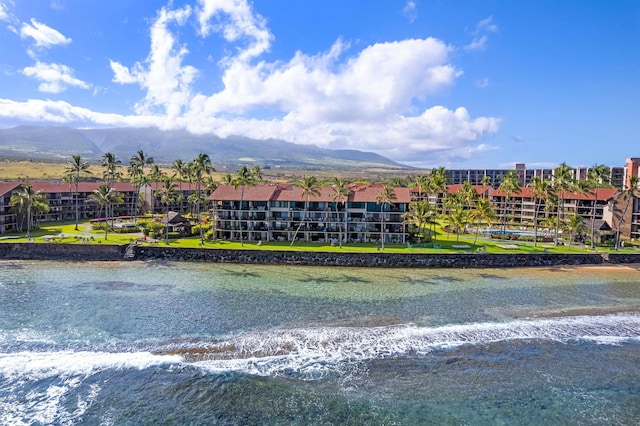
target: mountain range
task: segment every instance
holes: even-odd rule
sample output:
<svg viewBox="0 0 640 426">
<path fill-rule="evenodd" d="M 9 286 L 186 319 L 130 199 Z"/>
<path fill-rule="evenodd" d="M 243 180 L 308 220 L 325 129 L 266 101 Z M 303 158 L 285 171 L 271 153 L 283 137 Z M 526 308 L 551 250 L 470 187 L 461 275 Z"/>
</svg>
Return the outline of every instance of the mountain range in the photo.
<svg viewBox="0 0 640 426">
<path fill-rule="evenodd" d="M 201 152 L 208 153 L 214 164 L 234 166 L 243 164 L 264 166 L 327 169 L 372 168 L 378 167 L 398 170 L 410 168 L 374 153 L 355 150 L 336 150 L 321 148 L 315 145 L 301 145 L 274 139 L 264 140 L 256 140 L 238 136 L 223 138 L 212 135 L 197 135 L 181 130 L 165 131 L 153 128 L 75 129 L 67 127 L 19 126 L 0 130 L 0 158 L 15 160 L 67 161 L 71 155 L 81 155 L 84 160 L 97 161 L 105 152 L 111 152 L 124 163 L 140 149 L 160 164 L 168 164 L 178 159 L 189 162 Z"/>
</svg>

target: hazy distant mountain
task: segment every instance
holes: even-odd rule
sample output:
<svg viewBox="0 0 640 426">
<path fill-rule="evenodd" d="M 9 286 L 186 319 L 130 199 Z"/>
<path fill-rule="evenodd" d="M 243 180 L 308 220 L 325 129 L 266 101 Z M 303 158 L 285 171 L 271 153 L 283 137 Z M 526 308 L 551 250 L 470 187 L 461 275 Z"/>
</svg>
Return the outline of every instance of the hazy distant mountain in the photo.
<svg viewBox="0 0 640 426">
<path fill-rule="evenodd" d="M 255 140 L 237 136 L 224 139 L 211 135 L 195 135 L 185 131 L 164 131 L 154 128 L 124 128 L 83 130 L 64 127 L 49 127 L 22 126 L 6 129 L 0 129 L 0 157 L 10 159 L 67 160 L 71 155 L 78 154 L 88 160 L 97 160 L 104 152 L 112 152 L 126 164 L 131 156 L 141 149 L 159 163 L 169 163 L 177 159 L 188 161 L 194 158 L 201 152 L 207 153 L 215 164 L 225 164 L 234 166 L 239 164 L 276 165 L 291 167 L 340 168 L 380 167 L 391 168 L 408 168 L 375 153 L 352 150 L 333 150 L 321 148 L 314 145 L 300 145 L 278 140 Z"/>
</svg>

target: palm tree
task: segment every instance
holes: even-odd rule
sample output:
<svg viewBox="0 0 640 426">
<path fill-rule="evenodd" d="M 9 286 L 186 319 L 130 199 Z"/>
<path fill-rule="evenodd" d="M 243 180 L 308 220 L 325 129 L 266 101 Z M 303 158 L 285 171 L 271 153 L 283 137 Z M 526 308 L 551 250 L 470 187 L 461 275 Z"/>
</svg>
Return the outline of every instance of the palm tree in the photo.
<svg viewBox="0 0 640 426">
<path fill-rule="evenodd" d="M 179 189 L 181 195 L 182 193 L 182 184 L 184 180 L 188 174 L 188 165 L 179 159 L 172 162 L 172 169 L 175 173 L 180 178 L 179 183 Z M 182 213 L 182 204 L 180 207 L 180 213 Z"/>
<path fill-rule="evenodd" d="M 206 153 L 200 153 L 191 163 L 191 168 L 192 174 L 196 182 L 196 187 L 197 199 L 196 203 L 197 211 L 198 223 L 200 227 L 201 244 L 204 244 L 204 234 L 202 225 L 201 208 L 201 192 L 202 180 L 205 174 L 210 174 L 215 171 L 210 158 Z"/>
<path fill-rule="evenodd" d="M 631 201 L 634 197 L 636 191 L 638 187 L 639 179 L 637 176 L 630 176 L 629 187 L 621 191 L 622 199 L 626 201 L 625 207 L 622 213 L 620 214 L 617 226 L 616 233 L 615 249 L 618 250 L 620 243 L 620 229 L 624 221 Z"/>
<path fill-rule="evenodd" d="M 75 230 L 78 231 L 79 213 L 79 206 L 78 193 L 80 177 L 81 174 L 93 174 L 89 169 L 89 164 L 81 159 L 81 155 L 73 155 L 71 160 L 69 161 L 69 165 L 65 167 L 65 171 L 73 180 L 69 181 L 75 185 L 75 190 L 74 194 L 75 200 Z"/>
<path fill-rule="evenodd" d="M 418 192 L 418 201 L 421 201 L 423 198 L 423 193 L 428 194 L 429 191 L 431 187 L 431 180 L 430 176 L 425 175 L 421 175 L 416 178 L 416 184 Z"/>
<path fill-rule="evenodd" d="M 531 188 L 533 197 L 535 202 L 534 209 L 534 247 L 538 246 L 537 245 L 538 233 L 538 218 L 540 206 L 541 202 L 545 202 L 548 198 L 549 192 L 551 185 L 550 181 L 543 179 L 538 176 L 534 176 L 528 185 Z"/>
<path fill-rule="evenodd" d="M 414 225 L 418 230 L 418 243 L 421 243 L 421 236 L 434 219 L 435 211 L 428 202 L 423 200 L 422 201 L 411 202 L 409 211 L 404 214 L 404 224 Z"/>
<path fill-rule="evenodd" d="M 103 154 L 101 164 L 105 169 L 103 173 L 103 178 L 109 188 L 113 187 L 116 181 L 121 178 L 122 174 L 119 170 L 121 166 L 121 161 L 116 159 L 115 154 L 108 152 Z M 107 204 L 105 207 L 106 211 L 106 216 L 109 216 L 111 212 L 107 210 L 111 207 L 111 204 Z"/>
<path fill-rule="evenodd" d="M 113 185 L 117 179 L 121 177 L 121 172 L 118 170 L 121 165 L 121 161 L 116 159 L 115 154 L 108 152 L 102 155 L 101 166 L 105 168 L 105 170 L 103 173 L 103 178 L 109 186 Z"/>
<path fill-rule="evenodd" d="M 161 203 L 165 205 L 166 220 L 165 233 L 165 243 L 168 243 L 169 214 L 169 206 L 179 200 L 181 196 L 177 189 L 175 182 L 175 175 L 164 178 L 162 187 L 159 189 L 155 195 L 160 197 Z"/>
<path fill-rule="evenodd" d="M 431 191 L 437 195 L 439 191 L 443 193 L 443 197 L 447 197 L 447 181 L 448 181 L 445 168 L 444 167 L 440 167 L 437 169 L 432 170 L 430 177 L 431 183 Z M 445 207 L 443 202 L 442 209 L 442 215 L 446 214 L 445 213 Z"/>
<path fill-rule="evenodd" d="M 137 196 L 139 197 L 140 188 L 144 183 L 144 171 L 145 165 L 150 165 L 154 164 L 154 159 L 150 157 L 142 150 L 138 150 L 130 159 L 130 170 L 134 171 L 134 174 L 132 174 L 132 179 L 135 173 L 136 180 L 135 178 L 136 192 Z M 143 200 L 144 205 L 146 205 L 146 191 Z"/>
<path fill-rule="evenodd" d="M 575 235 L 583 232 L 586 228 L 583 221 L 582 217 L 574 213 L 569 219 L 569 220 L 564 223 L 565 228 L 569 234 L 569 246 L 570 248 Z"/>
<path fill-rule="evenodd" d="M 469 213 L 468 218 L 471 223 L 476 222 L 475 230 L 475 234 L 474 245 L 476 245 L 479 231 L 480 223 L 483 222 L 489 224 L 496 219 L 496 215 L 491 203 L 487 198 L 481 198 L 476 200 L 474 209 L 470 210 Z"/>
<path fill-rule="evenodd" d="M 384 185 L 381 191 L 376 198 L 376 203 L 381 205 L 381 211 L 380 215 L 381 221 L 381 249 L 384 250 L 384 212 L 387 205 L 391 206 L 395 203 L 392 203 L 397 200 L 396 194 L 393 188 L 387 185 Z"/>
<path fill-rule="evenodd" d="M 233 183 L 235 189 L 241 186 L 241 196 L 239 213 L 240 225 L 240 238 L 241 246 L 243 246 L 242 223 L 242 211 L 244 199 L 244 191 L 246 186 L 254 186 L 256 183 L 256 178 L 254 174 L 250 171 L 246 165 L 240 168 L 236 173 Z"/>
<path fill-rule="evenodd" d="M 107 183 L 103 183 L 94 191 L 90 198 L 101 206 L 105 207 L 106 216 L 104 224 L 105 228 L 105 241 L 108 237 L 109 220 L 110 218 L 109 214 L 110 210 L 109 207 L 114 204 L 121 204 L 123 201 L 123 195 L 115 191 L 115 189 L 110 187 Z M 111 218 L 113 222 L 113 218 L 111 217 Z"/>
<path fill-rule="evenodd" d="M 453 226 L 453 229 L 456 234 L 456 241 L 459 241 L 459 237 L 461 233 L 463 233 L 466 226 L 469 222 L 467 212 L 467 210 L 461 208 L 457 208 L 449 215 L 448 219 L 449 223 Z"/>
<path fill-rule="evenodd" d="M 222 185 L 226 185 L 231 186 L 234 184 L 234 177 L 232 174 L 228 173 L 224 175 L 223 175 L 220 182 Z"/>
<path fill-rule="evenodd" d="M 587 178 L 590 181 L 594 191 L 594 199 L 592 212 L 591 229 L 590 235 L 591 249 L 595 248 L 595 222 L 598 198 L 598 190 L 602 187 L 608 187 L 610 182 L 610 168 L 604 165 L 595 165 L 589 169 Z"/>
<path fill-rule="evenodd" d="M 503 215 L 502 226 L 502 230 L 503 234 L 506 233 L 506 225 L 507 217 L 509 210 L 509 199 L 511 194 L 516 193 L 516 194 L 521 192 L 521 185 L 520 178 L 518 174 L 515 170 L 509 170 L 505 176 L 498 189 L 505 193 L 505 201 Z"/>
<path fill-rule="evenodd" d="M 10 199 L 10 205 L 16 207 L 16 209 L 19 214 L 24 214 L 26 211 L 27 227 L 26 237 L 30 239 L 30 232 L 32 227 L 33 215 L 37 212 L 48 212 L 50 208 L 45 194 L 40 191 L 34 191 L 31 185 L 26 184 L 22 186 L 14 192 Z"/>
<path fill-rule="evenodd" d="M 554 242 L 555 246 L 559 244 L 558 236 L 560 223 L 564 221 L 564 208 L 566 192 L 570 190 L 573 186 L 573 176 L 572 169 L 565 163 L 563 163 L 554 170 L 553 181 L 553 189 L 558 198 L 559 205 L 557 214 L 558 218 L 556 225 Z"/>
<path fill-rule="evenodd" d="M 251 170 L 251 174 L 252 174 L 256 182 L 260 182 L 263 180 L 262 171 L 261 167 L 259 165 L 255 165 Z"/>
<path fill-rule="evenodd" d="M 342 244 L 343 240 L 342 235 L 342 221 L 339 216 L 338 207 L 339 204 L 345 204 L 348 198 L 351 193 L 351 189 L 347 187 L 347 182 L 338 178 L 335 178 L 333 186 L 333 190 L 332 199 L 335 203 L 336 207 L 336 212 L 337 218 L 339 222 L 338 228 L 339 234 L 339 247 L 342 248 Z M 344 208 L 345 214 L 346 216 L 346 208 Z"/>
<path fill-rule="evenodd" d="M 291 242 L 290 247 L 295 243 L 296 237 L 301 227 L 305 220 L 309 204 L 309 200 L 311 196 L 318 196 L 320 193 L 319 188 L 319 184 L 317 180 L 314 176 L 308 176 L 304 175 L 302 180 L 296 184 L 302 189 L 302 197 L 306 198 L 303 214 L 300 222 L 294 234 Z"/>
</svg>

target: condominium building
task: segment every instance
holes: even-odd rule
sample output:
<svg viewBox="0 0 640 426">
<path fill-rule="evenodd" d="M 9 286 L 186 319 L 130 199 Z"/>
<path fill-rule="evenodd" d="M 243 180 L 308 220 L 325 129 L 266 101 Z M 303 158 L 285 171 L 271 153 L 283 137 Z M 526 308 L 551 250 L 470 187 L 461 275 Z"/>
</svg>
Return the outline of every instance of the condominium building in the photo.
<svg viewBox="0 0 640 426">
<path fill-rule="evenodd" d="M 0 182 L 0 234 L 16 231 L 17 227 L 17 216 L 14 211 L 14 210 L 10 205 L 10 200 L 14 190 L 20 187 L 20 183 L 16 182 Z"/>
<path fill-rule="evenodd" d="M 392 188 L 396 198 L 390 203 L 379 203 L 378 200 L 383 190 L 383 185 L 350 185 L 350 195 L 343 200 L 336 199 L 334 189 L 329 186 L 319 188 L 318 193 L 311 195 L 307 198 L 302 189 L 290 184 L 259 184 L 254 186 L 238 187 L 223 185 L 217 188 L 209 198 L 212 202 L 216 226 L 216 237 L 221 239 L 238 240 L 269 240 L 292 241 L 296 239 L 321 242 L 332 241 L 370 242 L 406 243 L 408 236 L 407 227 L 403 222 L 403 214 L 407 211 L 411 199 L 410 190 L 406 188 Z"/>
</svg>

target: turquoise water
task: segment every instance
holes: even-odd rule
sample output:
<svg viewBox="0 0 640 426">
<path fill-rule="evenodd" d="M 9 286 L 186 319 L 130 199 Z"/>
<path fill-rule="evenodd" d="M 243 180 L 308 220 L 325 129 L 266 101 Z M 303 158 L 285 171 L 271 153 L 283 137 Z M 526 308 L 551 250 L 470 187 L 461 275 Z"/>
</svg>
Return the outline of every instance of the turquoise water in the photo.
<svg viewBox="0 0 640 426">
<path fill-rule="evenodd" d="M 391 424 L 638 424 L 640 420 L 640 276 L 636 268 L 485 269 L 473 270 L 333 268 L 150 262 L 81 263 L 0 261 L 0 424 Z"/>
</svg>

